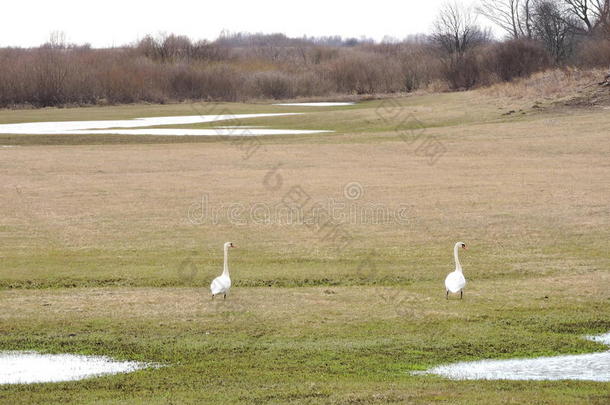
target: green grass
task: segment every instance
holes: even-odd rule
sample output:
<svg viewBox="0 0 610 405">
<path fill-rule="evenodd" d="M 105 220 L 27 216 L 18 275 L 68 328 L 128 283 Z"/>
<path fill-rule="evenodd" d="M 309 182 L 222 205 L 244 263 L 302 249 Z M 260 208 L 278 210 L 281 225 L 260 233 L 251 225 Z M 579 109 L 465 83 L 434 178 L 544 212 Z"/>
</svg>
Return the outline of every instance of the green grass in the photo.
<svg viewBox="0 0 610 405">
<path fill-rule="evenodd" d="M 504 114 L 509 107 L 492 99 L 481 101 L 473 98 L 464 99 L 451 94 L 436 94 L 409 98 L 365 101 L 353 106 L 333 107 L 330 114 L 328 107 L 277 106 L 260 104 L 228 103 L 186 103 L 163 106 L 153 105 L 141 105 L 31 110 L 27 111 L 7 110 L 0 112 L 0 123 L 83 120 L 83 113 L 92 120 L 129 119 L 144 117 L 184 115 L 226 115 L 256 113 L 280 113 L 305 112 L 305 115 L 265 118 L 242 119 L 190 125 L 171 125 L 172 128 L 192 128 L 197 129 L 212 128 L 219 125 L 249 125 L 285 129 L 333 130 L 335 135 L 275 136 L 265 137 L 271 142 L 296 142 L 313 140 L 317 142 L 344 142 L 344 138 L 336 135 L 360 133 L 358 140 L 371 139 L 378 141 L 380 133 L 395 140 L 397 127 L 404 131 L 426 128 L 439 128 L 476 123 L 506 121 Z M 227 139 L 223 137 L 169 136 L 82 135 L 12 135 L 0 134 L 0 145 L 46 145 L 111 144 L 188 143 L 217 142 Z M 512 121 L 528 118 L 519 113 Z M 472 114 L 473 100 L 476 106 L 476 114 Z M 169 126 L 154 126 L 150 128 L 163 128 Z"/>
<path fill-rule="evenodd" d="M 384 404 L 609 403 L 610 382 L 455 381 L 411 373 L 444 363 L 489 358 L 508 358 L 602 351 L 608 349 L 581 336 L 610 331 L 610 266 L 608 133 L 610 120 L 604 111 L 530 111 L 529 106 L 470 92 L 395 99 L 397 115 L 385 120 L 379 116 L 380 99 L 334 109 L 278 107 L 256 104 L 222 104 L 233 113 L 306 111 L 307 115 L 249 120 L 243 124 L 280 128 L 333 129 L 335 134 L 263 137 L 263 150 L 246 160 L 227 139 L 186 137 L 53 136 L 0 135 L 0 144 L 22 145 L 0 151 L 0 349 L 104 355 L 162 365 L 133 373 L 64 383 L 0 386 L 0 403 L 180 404 L 184 403 L 319 404 Z M 188 223 L 188 208 L 209 192 L 211 205 L 277 203 L 292 184 L 302 186 L 316 202 L 331 199 L 351 204 L 377 203 L 394 210 L 401 203 L 408 205 L 409 219 L 406 224 L 344 224 L 354 240 L 341 251 L 304 225 L 205 223 Z M 110 119 L 192 114 L 192 106 L 182 104 L 0 111 L 0 123 L 55 120 Z M 437 136 L 447 148 L 447 155 L 431 166 L 397 135 L 395 128 L 403 125 L 413 117 L 425 127 L 425 136 Z M 464 299 L 444 299 L 443 278 L 453 267 L 451 247 L 460 239 L 471 247 L 460 255 L 468 282 Z M 230 239 L 239 246 L 229 257 L 234 285 L 228 300 L 210 299 L 208 285 L 222 266 L 221 244 Z M 263 178 L 280 162 L 284 187 L 279 191 L 264 189 Z M 342 187 L 351 181 L 364 185 L 364 197 L 346 202 Z M 503 115 L 509 110 L 521 110 L 526 114 Z"/>
<path fill-rule="evenodd" d="M 197 289 L 166 290 L 166 294 L 148 290 L 74 290 L 24 295 L 36 299 L 41 309 L 30 308 L 26 302 L 22 308 L 30 316 L 13 319 L 0 340 L 4 349 L 33 349 L 54 352 L 104 353 L 120 358 L 157 362 L 167 367 L 71 383 L 1 387 L 2 396 L 21 402 L 89 401 L 134 402 L 278 402 L 348 403 L 352 401 L 387 403 L 445 401 L 463 403 L 485 403 L 511 401 L 529 402 L 535 392 L 540 403 L 602 403 L 607 397 L 607 384 L 581 382 L 454 382 L 430 376 L 412 376 L 409 371 L 424 369 L 437 363 L 490 357 L 501 358 L 595 351 L 603 348 L 599 345 L 579 339 L 577 335 L 593 330 L 605 331 L 610 323 L 603 321 L 604 307 L 583 304 L 566 307 L 563 296 L 532 300 L 503 297 L 493 301 L 474 291 L 464 302 L 444 301 L 441 293 L 432 301 L 424 297 L 436 287 L 421 285 L 408 288 L 361 287 L 357 288 L 240 289 L 227 301 L 210 304 L 207 294 Z M 130 303 L 124 312 L 115 312 L 117 305 L 99 313 L 86 310 L 76 319 L 76 307 L 57 315 L 55 298 L 73 295 L 88 295 L 77 307 L 95 306 L 94 301 L 124 300 Z M 174 310 L 162 309 L 180 296 L 183 304 Z M 420 311 L 423 305 L 430 313 L 450 311 L 442 315 L 429 316 Z M 54 311 L 55 316 L 33 313 L 42 311 Z M 103 298 L 104 294 L 116 294 L 114 298 Z"/>
</svg>

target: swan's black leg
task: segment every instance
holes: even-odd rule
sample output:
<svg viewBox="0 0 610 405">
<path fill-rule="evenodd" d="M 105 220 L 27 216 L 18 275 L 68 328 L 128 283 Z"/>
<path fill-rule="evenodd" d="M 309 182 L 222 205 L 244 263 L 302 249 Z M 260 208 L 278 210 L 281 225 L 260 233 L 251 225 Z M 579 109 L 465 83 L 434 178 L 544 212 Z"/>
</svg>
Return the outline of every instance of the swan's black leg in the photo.
<svg viewBox="0 0 610 405">
<path fill-rule="evenodd" d="M 215 295 L 213 293 L 212 295 L 212 299 L 214 299 Z"/>
<path fill-rule="evenodd" d="M 446 290 L 446 298 L 448 301 L 449 290 Z"/>
<path fill-rule="evenodd" d="M 460 294 L 460 299 L 463 299 L 463 292 L 461 289 Z"/>
<path fill-rule="evenodd" d="M 226 299 L 226 292 L 224 295 L 224 299 Z"/>
</svg>

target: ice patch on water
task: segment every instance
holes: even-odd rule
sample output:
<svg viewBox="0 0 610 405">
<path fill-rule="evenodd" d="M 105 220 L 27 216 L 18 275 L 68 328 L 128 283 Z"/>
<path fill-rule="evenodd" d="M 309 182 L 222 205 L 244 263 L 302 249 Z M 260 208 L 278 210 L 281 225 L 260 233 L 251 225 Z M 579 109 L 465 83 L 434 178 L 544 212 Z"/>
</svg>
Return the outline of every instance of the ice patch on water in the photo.
<svg viewBox="0 0 610 405">
<path fill-rule="evenodd" d="M 0 352 L 0 384 L 14 384 L 71 381 L 106 375 L 131 372 L 152 366 L 145 363 L 129 361 L 118 361 L 102 356 L 89 356 L 69 354 L 42 354 L 35 352 L 6 352 Z"/>
<path fill-rule="evenodd" d="M 605 334 L 593 336 L 587 336 L 586 338 L 593 341 L 608 345 L 610 346 L 610 332 Z"/>
<path fill-rule="evenodd" d="M 246 136 L 292 134 L 308 134 L 328 132 L 333 131 L 314 130 L 272 129 L 250 128 L 239 131 L 230 128 L 200 129 L 163 128 L 151 129 L 128 129 L 132 128 L 139 128 L 170 125 L 183 125 L 266 117 L 299 115 L 303 113 L 263 113 L 259 114 L 207 115 L 138 118 L 127 120 L 81 121 L 41 122 L 28 123 L 0 124 L 0 134 L 35 134 L 42 135 L 65 134 L 74 134 L 78 135 L 95 134 L 142 135 L 175 136 Z"/>
<path fill-rule="evenodd" d="M 491 360 L 485 360 L 469 362 L 463 362 L 438 366 L 420 374 L 434 374 L 457 380 L 567 380 L 610 381 L 610 351 L 605 352 L 575 355 L 566 355 L 525 359 Z M 585 337 L 591 340 L 610 345 L 610 333 L 602 335 Z"/>
</svg>

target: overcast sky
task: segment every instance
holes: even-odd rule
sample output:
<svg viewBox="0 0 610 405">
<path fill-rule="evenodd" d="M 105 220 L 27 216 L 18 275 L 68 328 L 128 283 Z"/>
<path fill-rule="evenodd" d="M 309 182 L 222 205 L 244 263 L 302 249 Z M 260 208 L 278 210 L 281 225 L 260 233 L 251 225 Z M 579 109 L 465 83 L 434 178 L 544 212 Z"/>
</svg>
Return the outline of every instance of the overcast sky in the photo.
<svg viewBox="0 0 610 405">
<path fill-rule="evenodd" d="M 120 45 L 132 42 L 149 33 L 155 34 L 163 32 L 187 35 L 193 39 L 215 39 L 223 29 L 233 32 L 261 32 L 268 33 L 281 32 L 291 36 L 316 36 L 339 35 L 346 37 L 371 37 L 379 41 L 386 35 L 401 39 L 410 34 L 429 32 L 439 6 L 446 0 L 305 0 L 300 2 L 287 0 L 215 0 L 211 1 L 173 0 L 168 1 L 116 0 L 93 1 L 61 0 L 26 0 L 12 1 L 4 0 L 2 6 L 0 28 L 0 46 L 35 46 L 45 42 L 52 31 L 63 31 L 68 41 L 76 43 L 89 43 L 95 47 Z M 471 4 L 476 0 L 461 0 L 465 4 Z"/>
</svg>

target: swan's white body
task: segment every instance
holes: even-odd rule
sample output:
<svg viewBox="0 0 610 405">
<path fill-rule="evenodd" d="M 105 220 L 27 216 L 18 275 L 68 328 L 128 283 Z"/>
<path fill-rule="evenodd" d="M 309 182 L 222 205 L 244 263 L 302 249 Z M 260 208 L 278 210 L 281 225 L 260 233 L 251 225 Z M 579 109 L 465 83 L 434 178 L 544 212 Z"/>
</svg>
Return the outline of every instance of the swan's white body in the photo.
<svg viewBox="0 0 610 405">
<path fill-rule="evenodd" d="M 458 251 L 459 247 L 466 248 L 464 243 L 459 242 L 454 245 L 454 256 L 456 268 L 453 272 L 449 273 L 445 280 L 447 295 L 451 292 L 452 293 L 462 293 L 464 286 L 465 288 L 466 282 L 465 277 L 464 277 L 458 255 Z"/>
<path fill-rule="evenodd" d="M 225 298 L 231 286 L 231 281 L 229 273 L 228 262 L 228 249 L 235 246 L 230 242 L 224 243 L 224 260 L 223 273 L 212 281 L 210 288 L 212 295 L 212 299 L 216 295 L 223 294 Z"/>
<path fill-rule="evenodd" d="M 462 272 L 457 270 L 452 272 L 446 277 L 445 284 L 447 290 L 452 293 L 457 293 L 461 291 L 465 287 L 466 281 L 464 276 Z"/>
</svg>

